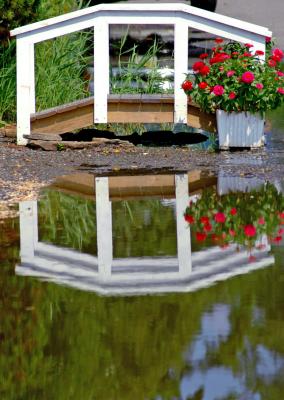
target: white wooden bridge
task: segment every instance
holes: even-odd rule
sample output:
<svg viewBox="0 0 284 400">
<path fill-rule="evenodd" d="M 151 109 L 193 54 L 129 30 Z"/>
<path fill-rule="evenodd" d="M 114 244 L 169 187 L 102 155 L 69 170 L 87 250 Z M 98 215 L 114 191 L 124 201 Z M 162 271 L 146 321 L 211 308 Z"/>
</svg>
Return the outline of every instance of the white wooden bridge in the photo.
<svg viewBox="0 0 284 400">
<path fill-rule="evenodd" d="M 108 107 L 110 95 L 109 90 L 109 24 L 150 24 L 159 26 L 164 25 L 174 25 L 174 96 L 173 105 L 167 118 L 176 123 L 187 123 L 189 114 L 187 97 L 180 86 L 188 69 L 188 47 L 189 27 L 231 40 L 253 44 L 255 50 L 261 50 L 265 53 L 265 37 L 271 37 L 272 33 L 267 28 L 196 8 L 183 3 L 135 3 L 101 4 L 14 29 L 11 33 L 17 40 L 17 144 L 26 144 L 27 140 L 23 136 L 31 134 L 31 117 L 36 118 L 35 74 L 34 61 L 34 44 L 88 28 L 94 28 L 94 94 L 93 107 L 94 111 L 92 115 L 94 123 L 108 123 Z M 126 114 L 124 123 L 128 121 L 130 114 Z M 64 112 L 60 113 L 59 119 L 64 117 Z M 133 113 L 139 113 L 136 109 Z M 118 122 L 122 122 L 120 117 Z"/>
</svg>

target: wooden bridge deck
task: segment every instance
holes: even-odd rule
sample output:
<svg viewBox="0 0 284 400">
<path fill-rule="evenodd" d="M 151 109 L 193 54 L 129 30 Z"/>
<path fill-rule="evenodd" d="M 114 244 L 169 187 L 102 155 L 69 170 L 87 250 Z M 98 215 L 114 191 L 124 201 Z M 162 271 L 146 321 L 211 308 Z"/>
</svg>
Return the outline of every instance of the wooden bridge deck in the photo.
<svg viewBox="0 0 284 400">
<path fill-rule="evenodd" d="M 138 94 L 126 94 L 120 95 L 112 94 L 108 96 L 108 123 L 174 123 L 174 95 L 168 94 L 154 94 L 150 95 Z M 31 115 L 31 133 L 47 134 L 50 133 L 65 133 L 86 127 L 94 125 L 94 97 L 89 97 L 84 99 L 75 101 L 71 103 L 59 106 L 35 113 Z M 188 125 L 194 128 L 199 128 L 209 132 L 216 132 L 216 122 L 215 115 L 207 114 L 203 112 L 195 105 L 188 103 Z M 7 136 L 16 136 L 16 126 L 10 126 L 1 130 Z"/>
</svg>

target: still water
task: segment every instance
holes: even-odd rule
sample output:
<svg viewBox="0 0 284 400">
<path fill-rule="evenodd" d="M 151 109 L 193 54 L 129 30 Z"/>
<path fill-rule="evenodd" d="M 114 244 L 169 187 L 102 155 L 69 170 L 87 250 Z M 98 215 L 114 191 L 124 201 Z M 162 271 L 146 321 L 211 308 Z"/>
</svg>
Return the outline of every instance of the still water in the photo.
<svg viewBox="0 0 284 400">
<path fill-rule="evenodd" d="M 43 192 L 39 200 L 19 203 L 19 217 L 1 222 L 0 239 L 1 290 L 0 361 L 0 399 L 101 400 L 186 400 L 192 399 L 217 400 L 279 400 L 283 398 L 284 377 L 284 183 L 280 180 L 268 183 L 255 178 L 206 175 L 199 170 L 188 173 L 162 175 L 97 177 L 87 173 L 64 177 Z"/>
</svg>

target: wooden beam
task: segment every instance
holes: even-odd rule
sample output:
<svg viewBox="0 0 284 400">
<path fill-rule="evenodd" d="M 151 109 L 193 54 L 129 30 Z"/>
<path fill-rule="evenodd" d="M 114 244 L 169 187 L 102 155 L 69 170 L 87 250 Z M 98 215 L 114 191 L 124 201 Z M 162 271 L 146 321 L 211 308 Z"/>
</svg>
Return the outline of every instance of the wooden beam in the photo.
<svg viewBox="0 0 284 400">
<path fill-rule="evenodd" d="M 109 95 L 108 100 L 108 123 L 174 123 L 174 95 L 139 95 Z M 63 133 L 93 125 L 94 115 L 93 98 L 88 98 L 33 114 L 31 117 L 31 127 L 32 133 Z M 188 104 L 188 125 L 208 131 L 212 132 L 216 132 L 216 122 L 215 115 L 202 113 L 199 108 L 192 104 Z"/>
</svg>

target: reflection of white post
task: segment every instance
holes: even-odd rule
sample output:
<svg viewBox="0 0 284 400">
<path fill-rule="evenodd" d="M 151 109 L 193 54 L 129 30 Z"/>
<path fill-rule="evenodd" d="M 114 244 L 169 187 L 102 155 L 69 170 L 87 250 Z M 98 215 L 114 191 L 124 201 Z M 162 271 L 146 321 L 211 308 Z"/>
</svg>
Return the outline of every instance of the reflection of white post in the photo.
<svg viewBox="0 0 284 400">
<path fill-rule="evenodd" d="M 113 247 L 112 242 L 112 216 L 111 203 L 109 200 L 109 182 L 107 177 L 98 178 L 95 179 L 96 185 L 96 210 L 97 232 L 97 243 L 98 265 L 99 276 L 102 278 L 111 276 L 112 256 Z"/>
<path fill-rule="evenodd" d="M 175 175 L 176 205 L 177 236 L 178 261 L 179 265 L 179 271 L 180 275 L 186 275 L 190 274 L 192 266 L 191 259 L 191 244 L 190 229 L 187 223 L 184 218 L 184 213 L 189 203 L 188 180 L 188 174 L 181 174 L 179 175 Z"/>
<path fill-rule="evenodd" d="M 20 248 L 21 260 L 22 262 L 26 260 L 34 257 L 35 246 L 38 242 L 38 220 L 37 205 L 37 201 L 25 201 L 20 203 L 19 207 L 20 215 Z"/>
</svg>

